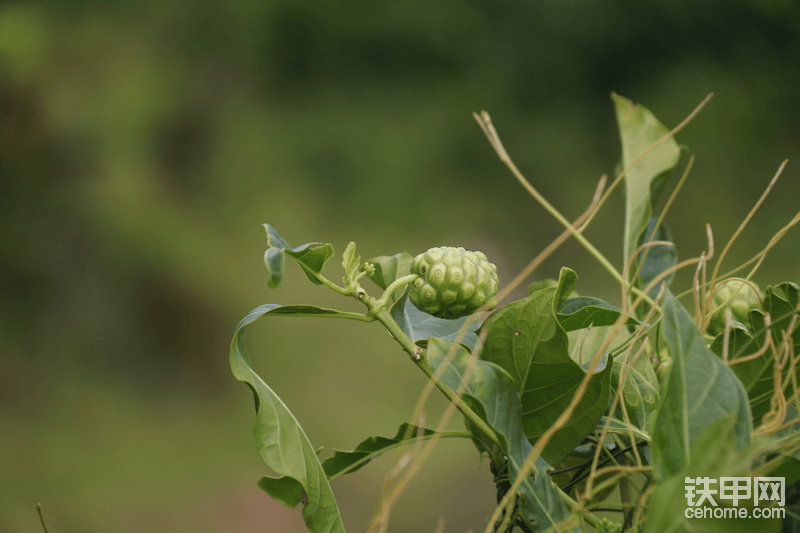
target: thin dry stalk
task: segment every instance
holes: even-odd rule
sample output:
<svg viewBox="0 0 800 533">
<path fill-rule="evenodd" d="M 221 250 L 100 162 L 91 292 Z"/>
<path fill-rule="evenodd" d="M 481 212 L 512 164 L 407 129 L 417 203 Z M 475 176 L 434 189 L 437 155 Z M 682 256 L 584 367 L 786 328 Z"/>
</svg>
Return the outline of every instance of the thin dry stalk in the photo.
<svg viewBox="0 0 800 533">
<path fill-rule="evenodd" d="M 650 146 L 641 154 L 618 176 L 614 180 L 606 193 L 601 200 L 598 208 L 603 205 L 614 189 L 616 188 L 623 178 L 638 162 L 659 145 L 676 134 L 688 124 L 702 109 L 714 95 L 713 91 L 680 123 L 667 134 Z M 587 224 L 592 221 L 590 219 Z"/>
<path fill-rule="evenodd" d="M 658 218 L 651 234 L 651 238 L 656 235 L 666 215 L 684 184 L 693 166 L 694 160 L 694 156 L 691 156 L 683 173 L 678 183 L 667 201 Z M 632 284 L 639 276 L 650 249 L 646 249 L 642 259 L 639 263 L 636 271 L 631 279 Z M 713 254 L 713 247 L 710 253 Z"/>
<path fill-rule="evenodd" d="M 778 170 L 759 199 L 740 225 L 725 247 L 716 263 L 711 277 L 710 288 L 712 292 L 715 284 L 720 267 L 725 257 L 735 241 L 747 225 L 755 213 L 760 207 L 774 186 L 789 160 L 785 160 L 780 166 Z M 705 311 L 707 312 L 707 301 Z"/>
<path fill-rule="evenodd" d="M 406 473 L 388 494 L 386 494 L 388 487 L 384 487 L 384 491 L 378 515 L 373 521 L 370 527 L 370 531 L 376 530 L 380 533 L 384 533 L 388 527 L 389 517 L 391 509 L 413 478 L 417 474 L 439 440 L 441 432 L 445 430 L 450 419 L 462 401 L 462 397 L 474 369 L 475 363 L 482 349 L 486 335 L 484 331 L 479 339 L 478 343 L 471 355 L 470 361 L 456 391 L 455 400 L 450 402 L 443 416 L 436 428 L 436 432 L 420 451 L 421 439 L 417 440 L 417 453 L 413 454 L 413 459 Z M 457 344 L 448 354 L 448 356 L 434 373 L 434 377 L 437 381 L 453 359 L 457 350 Z"/>
</svg>

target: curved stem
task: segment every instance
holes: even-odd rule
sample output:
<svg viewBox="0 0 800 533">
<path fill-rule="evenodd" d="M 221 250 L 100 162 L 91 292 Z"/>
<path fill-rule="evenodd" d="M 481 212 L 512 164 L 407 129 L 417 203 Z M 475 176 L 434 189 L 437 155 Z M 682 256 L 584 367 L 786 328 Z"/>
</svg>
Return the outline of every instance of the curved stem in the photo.
<svg viewBox="0 0 800 533">
<path fill-rule="evenodd" d="M 391 297 L 395 290 L 406 284 L 411 283 L 416 280 L 419 276 L 416 274 L 410 274 L 397 279 L 388 286 L 378 301 L 383 302 L 384 305 L 388 305 L 388 301 Z"/>
<path fill-rule="evenodd" d="M 386 309 L 384 303 L 380 300 L 373 300 L 366 303 L 370 308 L 370 315 L 382 323 L 395 339 L 411 357 L 417 365 L 435 384 L 444 394 L 470 421 L 476 427 L 495 443 L 500 445 L 501 441 L 493 429 L 452 390 L 434 379 L 435 370 L 431 366 L 425 357 L 421 357 L 423 350 L 414 343 L 399 327 Z"/>
<path fill-rule="evenodd" d="M 572 513 L 581 506 L 578 503 L 563 491 L 558 489 L 558 494 L 561 500 L 567 507 Z M 582 518 L 591 525 L 599 530 L 600 524 L 595 516 L 590 513 L 591 512 L 586 511 L 586 512 L 581 513 Z"/>
<path fill-rule="evenodd" d="M 315 276 L 320 283 L 338 293 L 346 296 L 350 296 L 355 295 L 353 291 L 339 286 L 330 281 L 326 278 L 320 273 Z"/>
</svg>

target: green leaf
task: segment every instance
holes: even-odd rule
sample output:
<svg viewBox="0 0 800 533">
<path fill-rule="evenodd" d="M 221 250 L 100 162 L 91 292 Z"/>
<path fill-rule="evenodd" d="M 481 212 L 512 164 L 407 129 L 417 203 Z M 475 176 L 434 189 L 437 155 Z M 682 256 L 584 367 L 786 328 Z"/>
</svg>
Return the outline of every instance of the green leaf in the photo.
<svg viewBox="0 0 800 533">
<path fill-rule="evenodd" d="M 475 332 L 481 326 L 476 319 L 472 318 L 472 322 L 462 338 L 460 333 L 464 324 L 471 318 L 467 316 L 456 319 L 444 319 L 438 318 L 418 309 L 410 301 L 406 292 L 395 302 L 390 310 L 390 314 L 397 324 L 412 341 L 423 346 L 430 337 L 437 337 L 444 340 L 459 341 L 471 350 L 475 348 L 478 338 Z"/>
<path fill-rule="evenodd" d="M 376 436 L 369 437 L 357 445 L 355 449 L 348 451 L 334 450 L 334 455 L 321 462 L 329 481 L 341 475 L 355 472 L 372 460 L 388 450 L 398 447 L 404 443 L 414 442 L 419 438 L 427 440 L 438 433 L 434 430 L 422 428 L 404 423 L 399 428 L 395 436 L 391 438 Z M 437 434 L 439 438 L 467 438 L 464 432 L 446 431 Z"/>
<path fill-rule="evenodd" d="M 360 256 L 356 256 L 356 245 L 354 242 L 350 242 L 347 246 L 343 254 L 342 266 L 345 272 L 344 280 L 346 287 L 350 287 L 353 285 L 355 276 L 358 272 L 358 268 L 360 264 Z"/>
<path fill-rule="evenodd" d="M 558 309 L 557 318 L 563 329 L 568 332 L 586 328 L 590 326 L 597 327 L 613 325 L 621 314 L 622 310 L 600 299 L 591 297 L 568 298 Z M 631 316 L 625 324 L 636 326 L 641 323 Z"/>
<path fill-rule="evenodd" d="M 247 384 L 253 392 L 256 406 L 256 420 L 254 435 L 258 451 L 268 466 L 278 474 L 279 478 L 263 477 L 258 485 L 272 497 L 292 508 L 303 502 L 302 516 L 309 531 L 323 533 L 345 532 L 337 505 L 326 475 L 311 444 L 298 422 L 283 402 L 253 370 L 244 343 L 244 327 L 266 314 L 289 315 L 313 315 L 338 313 L 334 311 L 306 306 L 280 306 L 269 304 L 254 309 L 238 324 L 230 347 L 230 367 L 236 379 Z"/>
<path fill-rule="evenodd" d="M 316 242 L 303 244 L 297 247 L 291 247 L 270 224 L 263 224 L 267 233 L 267 248 L 264 258 L 265 264 L 269 274 L 268 287 L 275 289 L 280 283 L 283 276 L 286 254 L 294 258 L 312 282 L 318 285 L 321 284 L 318 277 L 325 264 L 334 254 L 332 245 Z"/>
<path fill-rule="evenodd" d="M 628 415 L 633 425 L 640 430 L 650 434 L 654 426 L 658 407 L 659 391 L 658 380 L 650 362 L 646 357 L 640 356 L 632 366 L 628 365 L 627 376 L 623 388 L 623 397 Z M 612 388 L 612 393 L 616 393 L 623 365 L 615 363 L 612 372 L 611 384 Z M 621 409 L 619 406 L 614 416 L 620 419 L 625 419 Z"/>
<path fill-rule="evenodd" d="M 636 269 L 638 264 L 643 264 L 636 283 L 640 288 L 644 288 L 659 275 L 676 265 L 678 261 L 676 247 L 659 245 L 647 248 L 640 253 L 637 260 L 632 268 Z M 653 235 L 657 218 L 655 217 L 648 222 L 642 243 L 653 241 L 665 241 L 672 242 L 672 235 L 663 222 Z M 658 293 L 660 284 L 657 284 L 650 292 L 650 296 L 655 298 Z M 674 272 L 667 276 L 664 280 L 669 287 L 674 277 Z"/>
<path fill-rule="evenodd" d="M 472 366 L 472 371 L 466 383 L 462 397 L 472 408 L 500 436 L 502 452 L 508 458 L 510 479 L 514 479 L 522 467 L 532 447 L 522 430 L 520 397 L 507 373 L 499 366 L 475 358 L 461 345 L 435 338 L 431 338 L 424 356 L 434 371 L 444 364 L 439 382 L 454 391 L 460 390 L 464 377 Z M 569 513 L 546 472 L 550 466 L 541 457 L 534 463 L 533 477 L 527 476 L 520 487 L 520 513 L 536 532 L 543 531 L 568 519 Z M 566 531 L 563 526 L 557 531 Z"/>
<path fill-rule="evenodd" d="M 735 428 L 737 441 L 740 449 L 745 447 L 752 438 L 752 424 L 750 407 L 746 391 L 737 377 L 705 344 L 703 337 L 692 318 L 668 290 L 663 305 L 662 336 L 673 359 L 673 363 L 667 379 L 667 387 L 657 414 L 651 446 L 655 474 L 658 479 L 663 479 L 680 471 L 690 460 L 690 449 L 701 433 L 707 428 L 728 415 L 734 415 L 737 421 Z"/>
<path fill-rule="evenodd" d="M 547 278 L 530 283 L 527 288 L 529 294 L 532 294 L 541 290 L 552 287 L 556 287 L 558 285 L 558 281 L 554 279 L 550 278 Z"/>
<path fill-rule="evenodd" d="M 557 286 L 539 290 L 526 299 L 508 305 L 493 313 L 481 327 L 488 332 L 480 358 L 497 364 L 509 373 L 521 398 L 523 428 L 528 438 L 534 442 L 551 426 L 567 407 L 585 375 L 584 369 L 570 358 L 567 334 L 557 320 L 555 310 L 561 306 L 577 281 L 577 277 L 573 271 L 563 267 Z M 591 378 L 587 389 L 569 422 L 553 436 L 542 454 L 546 461 L 556 465 L 593 430 L 606 409 L 610 393 L 611 365 L 608 364 Z"/>
<path fill-rule="evenodd" d="M 681 150 L 673 138 L 669 138 L 653 149 L 629 170 L 625 177 L 626 214 L 625 221 L 624 262 L 637 246 L 651 216 L 652 209 L 664 180 L 668 175 L 670 170 L 677 165 Z M 612 94 L 619 128 L 622 148 L 621 164 L 624 169 L 628 167 L 644 152 L 670 131 L 647 109 L 617 94 Z"/>
<path fill-rule="evenodd" d="M 648 516 L 644 533 L 687 533 L 691 532 L 714 533 L 722 532 L 739 533 L 763 532 L 774 533 L 781 531 L 781 519 L 747 518 L 687 518 L 685 514 L 688 506 L 686 495 L 686 478 L 708 477 L 717 481 L 711 488 L 719 491 L 719 478 L 724 476 L 733 477 L 743 477 L 752 475 L 751 465 L 760 452 L 761 442 L 755 442 L 748 449 L 742 450 L 739 444 L 739 422 L 736 415 L 726 415 L 704 429 L 697 437 L 691 448 L 691 458 L 682 469 L 659 484 L 648 500 Z M 733 505 L 730 501 L 720 502 L 718 493 L 712 496 L 718 505 Z M 753 503 L 751 499 L 739 503 L 739 508 Z"/>
<path fill-rule="evenodd" d="M 402 252 L 391 256 L 380 256 L 370 259 L 366 263 L 374 265 L 375 269 L 375 273 L 369 277 L 371 280 L 384 290 L 393 282 L 399 278 L 408 275 L 414 258 L 406 252 Z M 401 287 L 395 291 L 393 297 L 394 301 L 398 301 L 405 291 L 407 287 Z"/>
</svg>

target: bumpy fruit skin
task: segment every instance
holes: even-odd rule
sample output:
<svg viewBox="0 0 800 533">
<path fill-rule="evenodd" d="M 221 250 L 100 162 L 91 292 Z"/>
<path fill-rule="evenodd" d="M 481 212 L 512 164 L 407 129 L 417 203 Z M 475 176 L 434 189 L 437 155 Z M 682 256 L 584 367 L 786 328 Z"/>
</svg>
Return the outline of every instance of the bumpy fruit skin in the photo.
<svg viewBox="0 0 800 533">
<path fill-rule="evenodd" d="M 491 309 L 495 307 L 499 280 L 496 266 L 488 261 L 484 253 L 468 251 L 460 247 L 438 247 L 416 256 L 411 267 L 411 273 L 420 276 L 411 285 L 409 296 L 410 300 L 418 309 L 440 318 L 454 319 L 474 313 L 478 308 L 488 303 Z"/>
<path fill-rule="evenodd" d="M 713 313 L 707 331 L 714 336 L 724 331 L 725 321 L 725 310 L 730 308 L 733 320 L 737 321 L 745 325 L 749 325 L 749 312 L 759 307 L 759 296 L 749 284 L 736 280 L 723 283 L 713 294 L 711 308 Z"/>
</svg>

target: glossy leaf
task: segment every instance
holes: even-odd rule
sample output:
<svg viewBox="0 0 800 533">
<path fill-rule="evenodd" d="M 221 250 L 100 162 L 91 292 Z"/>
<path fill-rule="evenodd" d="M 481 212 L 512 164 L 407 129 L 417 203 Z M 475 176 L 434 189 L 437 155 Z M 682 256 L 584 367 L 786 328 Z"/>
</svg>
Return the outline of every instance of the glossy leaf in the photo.
<svg viewBox="0 0 800 533">
<path fill-rule="evenodd" d="M 265 265 L 269 274 L 268 284 L 269 288 L 276 288 L 280 283 L 283 277 L 286 254 L 294 258 L 312 282 L 316 284 L 322 284 L 317 277 L 334 253 L 332 245 L 316 242 L 303 244 L 297 247 L 291 247 L 271 225 L 264 224 L 267 235 L 267 249 L 264 256 Z"/>
<path fill-rule="evenodd" d="M 622 312 L 622 310 L 600 299 L 592 297 L 578 297 L 576 298 L 568 298 L 558 309 L 557 318 L 563 329 L 567 332 L 588 328 L 589 326 L 596 327 L 609 326 L 614 324 Z M 637 326 L 641 323 L 631 316 L 625 324 Z"/>
<path fill-rule="evenodd" d="M 392 256 L 380 256 L 370 259 L 365 263 L 372 264 L 375 268 L 375 272 L 369 278 L 382 289 L 386 289 L 392 282 L 401 277 L 408 275 L 414 258 L 409 254 L 405 252 L 401 252 Z M 394 301 L 398 301 L 407 288 L 402 287 L 397 290 L 393 296 Z"/>
<path fill-rule="evenodd" d="M 625 176 L 625 196 L 626 200 L 625 223 L 624 260 L 635 250 L 652 214 L 652 207 L 656 200 L 661 187 L 670 170 L 677 165 L 680 155 L 680 148 L 673 138 L 669 138 L 653 149 L 632 167 Z M 619 128 L 622 148 L 621 167 L 627 168 L 652 145 L 669 132 L 648 109 L 616 94 L 612 94 Z"/>
<path fill-rule="evenodd" d="M 308 529 L 314 533 L 332 533 L 345 532 L 337 505 L 326 475 L 311 444 L 298 422 L 283 402 L 253 370 L 244 342 L 244 327 L 266 314 L 285 315 L 328 315 L 337 311 L 305 306 L 279 306 L 270 304 L 261 306 L 253 310 L 238 324 L 230 347 L 230 366 L 235 377 L 249 386 L 254 395 L 256 410 L 256 420 L 254 435 L 258 451 L 268 466 L 278 474 L 278 478 L 264 477 L 257 484 L 270 495 L 291 509 L 304 502 L 302 515 Z"/>
<path fill-rule="evenodd" d="M 507 305 L 491 315 L 482 327 L 488 332 L 481 358 L 499 365 L 512 377 L 515 388 L 521 397 L 523 426 L 526 436 L 534 442 L 550 427 L 567 407 L 586 373 L 581 366 L 570 358 L 567 334 L 556 319 L 555 309 L 559 308 L 576 283 L 577 277 L 573 271 L 563 268 L 557 286 L 537 291 L 526 299 Z M 543 456 L 550 463 L 557 464 L 593 430 L 606 409 L 610 393 L 611 365 L 607 365 L 606 369 L 595 374 L 569 422 L 555 434 L 545 449 Z"/>
<path fill-rule="evenodd" d="M 455 319 L 444 319 L 438 318 L 416 308 L 409 299 L 406 292 L 394 304 L 390 310 L 390 314 L 397 324 L 412 341 L 423 346 L 430 337 L 436 337 L 444 340 L 457 341 L 467 346 L 470 350 L 474 349 L 478 339 L 476 332 L 480 325 L 476 319 L 468 316 Z M 460 333 L 463 326 L 469 320 L 473 320 L 463 337 Z"/>
<path fill-rule="evenodd" d="M 740 449 L 750 442 L 753 430 L 749 401 L 743 385 L 729 367 L 724 364 L 706 345 L 703 337 L 692 318 L 668 290 L 662 306 L 663 310 L 662 335 L 673 360 L 667 383 L 667 387 L 657 414 L 651 446 L 655 473 L 658 479 L 663 479 L 680 471 L 690 461 L 690 449 L 701 433 L 721 419 L 730 415 L 736 419 L 735 434 Z"/>
<path fill-rule="evenodd" d="M 461 345 L 435 338 L 431 338 L 424 356 L 433 370 L 445 364 L 439 382 L 454 391 L 459 390 L 464 377 L 472 365 L 472 371 L 466 383 L 462 397 L 500 437 L 503 454 L 508 458 L 511 480 L 516 477 L 532 448 L 522 429 L 520 399 L 512 381 L 504 370 L 497 365 L 475 358 Z M 527 476 L 520 487 L 520 513 L 537 533 L 569 519 L 569 515 L 546 471 L 550 466 L 540 457 L 534 464 L 533 477 Z M 566 531 L 563 525 L 559 531 Z"/>
<path fill-rule="evenodd" d="M 404 423 L 399 428 L 395 436 L 391 438 L 376 436 L 369 437 L 357 445 L 355 449 L 348 451 L 334 450 L 334 455 L 322 461 L 322 466 L 329 480 L 344 474 L 352 473 L 360 469 L 373 459 L 385 452 L 398 447 L 405 443 L 412 443 L 419 438 L 427 439 L 437 434 L 434 430 L 422 428 Z M 461 437 L 465 438 L 463 432 L 447 431 L 439 433 L 439 438 Z"/>
</svg>

